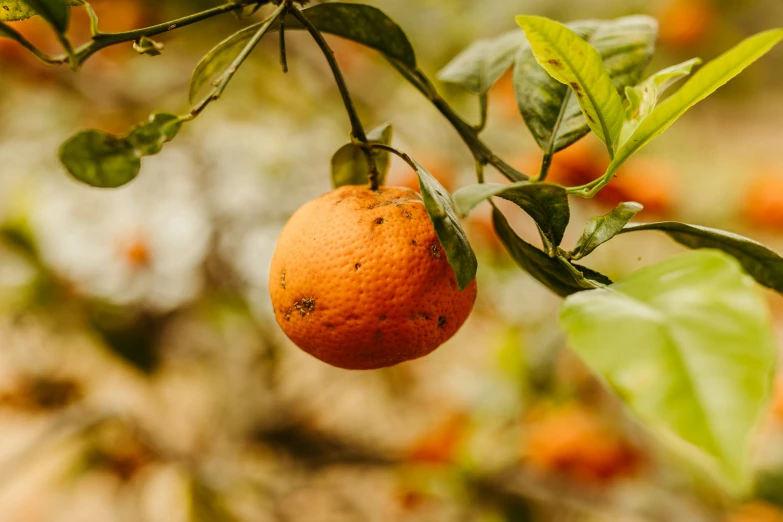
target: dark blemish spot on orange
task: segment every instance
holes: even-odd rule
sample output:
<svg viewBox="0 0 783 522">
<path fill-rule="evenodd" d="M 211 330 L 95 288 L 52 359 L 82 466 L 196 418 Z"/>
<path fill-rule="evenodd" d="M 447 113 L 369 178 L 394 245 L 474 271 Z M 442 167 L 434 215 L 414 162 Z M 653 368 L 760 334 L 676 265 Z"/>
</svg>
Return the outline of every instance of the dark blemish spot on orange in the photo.
<svg viewBox="0 0 783 522">
<path fill-rule="evenodd" d="M 292 309 L 289 308 L 289 309 L 285 311 L 284 318 L 286 321 L 290 321 L 291 319 Z"/>
<path fill-rule="evenodd" d="M 349 314 L 346 318 L 346 320 L 351 321 L 351 320 L 355 320 L 359 319 L 359 316 L 355 314 Z"/>
<path fill-rule="evenodd" d="M 326 326 L 327 329 L 330 330 L 334 330 L 335 327 L 334 324 L 328 323 Z"/>
<path fill-rule="evenodd" d="M 356 270 L 359 270 L 361 268 L 361 264 L 359 263 L 357 263 L 354 265 Z"/>
<path fill-rule="evenodd" d="M 286 272 L 284 268 L 281 272 L 281 287 L 284 289 L 286 289 Z"/>
<path fill-rule="evenodd" d="M 436 243 L 432 243 L 430 248 L 431 254 L 433 258 L 440 259 L 441 257 L 441 253 L 439 248 L 437 244 Z"/>
<path fill-rule="evenodd" d="M 438 321 L 437 327 L 440 328 L 441 328 L 445 325 L 447 321 L 445 316 L 439 316 Z"/>
<path fill-rule="evenodd" d="M 412 316 L 411 316 L 410 320 L 414 321 L 422 319 L 426 321 L 430 319 L 429 315 L 423 312 L 420 312 L 416 314 Z"/>
<path fill-rule="evenodd" d="M 413 217 L 412 213 L 406 210 L 403 210 L 402 215 L 407 219 L 412 219 Z"/>
<path fill-rule="evenodd" d="M 303 317 L 315 311 L 315 299 L 311 297 L 305 297 L 298 301 L 294 302 L 294 306 L 299 313 Z"/>
<path fill-rule="evenodd" d="M 380 330 L 376 330 L 375 335 L 375 340 L 379 342 L 381 341 L 382 337 L 382 331 Z"/>
<path fill-rule="evenodd" d="M 376 225 L 380 225 L 384 223 L 384 218 L 381 217 L 376 219 L 375 222 Z"/>
<path fill-rule="evenodd" d="M 549 61 L 548 59 L 548 63 L 554 66 L 555 68 L 562 69 L 565 67 L 563 65 L 559 60 L 555 59 L 550 59 Z"/>
<path fill-rule="evenodd" d="M 387 318 L 387 316 L 385 315 L 380 315 L 379 317 L 379 321 L 381 321 L 381 322 L 386 320 Z"/>
<path fill-rule="evenodd" d="M 417 241 L 414 239 L 411 240 L 411 245 L 415 246 L 417 245 Z"/>
</svg>

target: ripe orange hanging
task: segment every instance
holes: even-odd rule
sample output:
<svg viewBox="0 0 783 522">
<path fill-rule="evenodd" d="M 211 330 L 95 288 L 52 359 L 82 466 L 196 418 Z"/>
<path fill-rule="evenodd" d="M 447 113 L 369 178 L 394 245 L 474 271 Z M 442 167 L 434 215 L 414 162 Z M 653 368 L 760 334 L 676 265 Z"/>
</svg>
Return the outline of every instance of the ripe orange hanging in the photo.
<svg viewBox="0 0 783 522">
<path fill-rule="evenodd" d="M 288 337 L 304 351 L 331 365 L 348 369 L 371 369 L 389 366 L 428 354 L 454 335 L 469 315 L 476 297 L 475 280 L 463 291 L 459 292 L 455 275 L 437 238 L 420 196 L 409 188 L 384 187 L 374 192 L 366 186 L 343 186 L 307 203 L 293 215 L 282 231 L 272 261 L 270 279 L 270 292 L 277 321 Z"/>
</svg>

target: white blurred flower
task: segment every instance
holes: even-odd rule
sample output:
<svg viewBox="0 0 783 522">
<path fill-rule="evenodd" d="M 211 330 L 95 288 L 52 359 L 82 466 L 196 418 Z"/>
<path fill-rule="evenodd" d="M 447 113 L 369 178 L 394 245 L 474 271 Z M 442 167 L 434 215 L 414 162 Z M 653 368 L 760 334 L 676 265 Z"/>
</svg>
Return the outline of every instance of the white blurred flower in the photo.
<svg viewBox="0 0 783 522">
<path fill-rule="evenodd" d="M 69 181 L 65 174 L 56 173 L 44 179 L 31 218 L 31 224 L 39 241 L 42 258 L 53 270 L 73 284 L 76 290 L 118 304 L 134 304 L 161 311 L 171 310 L 185 303 L 197 295 L 203 283 L 201 267 L 208 253 L 212 229 L 207 210 L 198 187 L 199 168 L 185 148 L 170 144 L 159 156 L 145 159 L 141 174 L 132 184 L 117 190 L 97 190 Z"/>
</svg>

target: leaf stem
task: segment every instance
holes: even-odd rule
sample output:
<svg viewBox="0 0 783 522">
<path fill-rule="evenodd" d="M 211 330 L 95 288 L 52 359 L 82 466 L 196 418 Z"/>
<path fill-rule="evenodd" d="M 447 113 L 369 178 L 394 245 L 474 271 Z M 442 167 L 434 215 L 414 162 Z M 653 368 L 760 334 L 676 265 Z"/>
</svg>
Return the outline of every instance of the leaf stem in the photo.
<svg viewBox="0 0 783 522">
<path fill-rule="evenodd" d="M 285 19 L 284 17 L 280 19 L 279 32 L 279 38 L 280 60 L 283 73 L 288 73 L 287 53 L 286 49 L 285 28 Z"/>
<path fill-rule="evenodd" d="M 482 132 L 485 128 L 487 123 L 488 115 L 488 96 L 485 92 L 478 97 L 479 102 L 480 118 L 478 125 L 474 126 L 475 131 L 478 133 Z"/>
<path fill-rule="evenodd" d="M 557 255 L 557 259 L 572 275 L 579 286 L 583 288 L 590 289 L 607 288 L 607 286 L 601 283 L 585 278 L 583 274 L 567 259 L 561 255 Z"/>
<path fill-rule="evenodd" d="M 413 69 L 395 59 L 386 57 L 395 69 L 430 101 L 452 125 L 472 152 L 475 159 L 483 163 L 493 165 L 503 176 L 512 181 L 522 181 L 531 178 L 527 174 L 521 173 L 506 163 L 489 149 L 480 139 L 476 129 L 461 118 L 439 94 L 431 82 L 421 70 L 417 68 Z"/>
<path fill-rule="evenodd" d="M 333 74 L 351 123 L 352 135 L 360 144 L 369 167 L 369 179 L 372 190 L 377 190 L 379 186 L 379 173 L 364 129 L 350 95 L 344 78 L 332 50 L 320 32 L 304 14 L 296 6 L 291 6 L 290 13 L 301 22 L 304 27 L 310 34 L 320 48 L 326 59 Z"/>
<path fill-rule="evenodd" d="M 210 103 L 220 98 L 229 83 L 240 67 L 244 62 L 271 27 L 275 21 L 279 19 L 291 7 L 283 1 L 275 10 L 263 23 L 262 25 L 247 44 L 222 75 L 219 82 L 211 92 L 205 97 L 203 101 L 193 108 L 189 115 L 183 117 L 187 120 L 191 120 L 198 116 Z"/>
</svg>

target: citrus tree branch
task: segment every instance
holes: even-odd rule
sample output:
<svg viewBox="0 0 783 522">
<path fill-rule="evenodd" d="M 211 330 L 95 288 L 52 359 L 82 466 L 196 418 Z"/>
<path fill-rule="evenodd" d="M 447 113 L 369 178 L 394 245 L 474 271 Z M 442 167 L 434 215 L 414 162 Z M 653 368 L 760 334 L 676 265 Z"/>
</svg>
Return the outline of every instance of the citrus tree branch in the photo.
<svg viewBox="0 0 783 522">
<path fill-rule="evenodd" d="M 499 172 L 511 181 L 520 181 L 526 180 L 531 177 L 516 170 L 505 162 L 493 152 L 489 148 L 479 137 L 477 129 L 462 119 L 440 95 L 430 80 L 418 68 L 412 69 L 399 61 L 389 58 L 390 63 L 416 88 L 431 102 L 452 125 L 472 152 L 477 161 L 494 166 Z"/>
<path fill-rule="evenodd" d="M 333 74 L 351 123 L 353 137 L 362 145 L 362 149 L 369 167 L 369 179 L 372 190 L 377 190 L 379 185 L 379 173 L 368 142 L 367 136 L 352 100 L 344 78 L 335 58 L 334 53 L 320 32 L 304 14 L 296 6 L 291 6 L 290 13 L 301 22 L 304 27 L 311 35 L 323 53 Z"/>
</svg>

